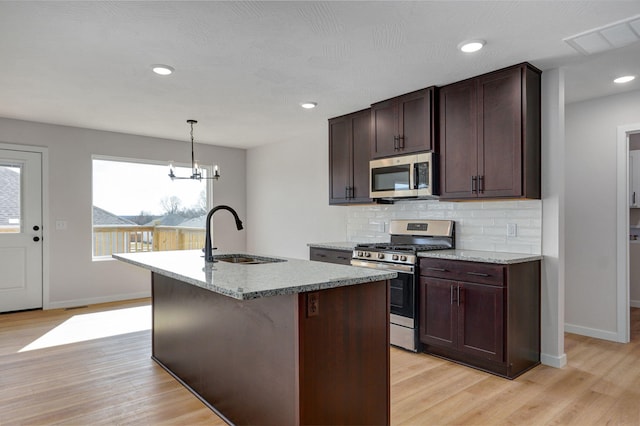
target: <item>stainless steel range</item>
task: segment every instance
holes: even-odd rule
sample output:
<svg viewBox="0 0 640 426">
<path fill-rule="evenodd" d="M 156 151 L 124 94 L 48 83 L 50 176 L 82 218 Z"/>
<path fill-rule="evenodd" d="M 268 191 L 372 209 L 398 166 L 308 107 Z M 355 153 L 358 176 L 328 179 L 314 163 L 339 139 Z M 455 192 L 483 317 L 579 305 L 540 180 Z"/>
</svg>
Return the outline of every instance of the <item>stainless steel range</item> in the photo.
<svg viewBox="0 0 640 426">
<path fill-rule="evenodd" d="M 390 336 L 391 344 L 413 351 L 417 351 L 419 338 L 418 333 L 419 320 L 418 315 L 418 269 L 419 265 L 417 253 L 424 251 L 450 249 L 455 248 L 455 221 L 443 220 L 392 220 L 389 227 L 390 243 L 358 244 L 354 250 L 351 262 L 353 266 L 390 270 L 398 273 L 398 277 L 390 281 Z"/>
</svg>

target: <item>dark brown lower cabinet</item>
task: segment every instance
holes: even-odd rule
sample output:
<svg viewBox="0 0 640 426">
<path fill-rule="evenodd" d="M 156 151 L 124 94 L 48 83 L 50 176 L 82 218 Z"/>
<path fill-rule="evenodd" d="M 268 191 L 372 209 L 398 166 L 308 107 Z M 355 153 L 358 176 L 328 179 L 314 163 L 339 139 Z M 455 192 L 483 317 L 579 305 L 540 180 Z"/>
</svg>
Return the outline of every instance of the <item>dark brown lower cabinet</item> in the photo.
<svg viewBox="0 0 640 426">
<path fill-rule="evenodd" d="M 540 359 L 540 262 L 536 261 L 507 265 L 501 265 L 471 262 L 434 259 L 422 259 L 420 266 L 420 338 L 424 352 L 439 356 L 509 378 L 514 378 L 538 364 Z"/>
<path fill-rule="evenodd" d="M 389 318 L 388 281 L 382 281 L 325 289 L 307 293 L 279 295 L 248 300 L 238 300 L 156 273 L 152 273 L 153 324 L 152 335 L 152 358 L 213 410 L 233 425 L 388 425 L 390 421 Z"/>
<path fill-rule="evenodd" d="M 322 262 L 339 264 L 350 265 L 352 257 L 352 252 L 348 250 L 344 250 L 310 247 L 310 260 L 315 261 L 320 261 Z"/>
</svg>

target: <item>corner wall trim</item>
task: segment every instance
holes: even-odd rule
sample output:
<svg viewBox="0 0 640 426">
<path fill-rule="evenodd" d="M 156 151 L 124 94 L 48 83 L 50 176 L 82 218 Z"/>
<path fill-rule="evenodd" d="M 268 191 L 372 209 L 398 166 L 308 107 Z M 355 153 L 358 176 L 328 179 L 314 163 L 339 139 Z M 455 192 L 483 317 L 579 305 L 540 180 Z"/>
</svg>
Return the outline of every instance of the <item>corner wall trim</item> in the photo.
<svg viewBox="0 0 640 426">
<path fill-rule="evenodd" d="M 559 356 L 551 355 L 542 353 L 540 357 L 541 363 L 544 365 L 556 368 L 564 368 L 567 364 L 567 357 L 564 353 Z"/>
<path fill-rule="evenodd" d="M 612 331 L 591 328 L 572 324 L 565 323 L 565 332 L 606 340 L 621 343 L 629 343 L 620 337 L 619 333 Z"/>
</svg>

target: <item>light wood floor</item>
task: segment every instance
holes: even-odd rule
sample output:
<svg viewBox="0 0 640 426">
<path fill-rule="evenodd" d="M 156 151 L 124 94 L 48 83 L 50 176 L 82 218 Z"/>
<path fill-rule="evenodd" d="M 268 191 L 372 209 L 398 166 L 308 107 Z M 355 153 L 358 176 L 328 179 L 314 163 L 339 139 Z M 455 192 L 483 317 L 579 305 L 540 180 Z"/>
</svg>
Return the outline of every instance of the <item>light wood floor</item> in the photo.
<svg viewBox="0 0 640 426">
<path fill-rule="evenodd" d="M 150 359 L 150 331 L 140 331 L 81 342 L 19 352 L 44 334 L 73 318 L 84 318 L 86 314 L 148 305 L 148 299 L 123 303 L 98 305 L 80 309 L 26 312 L 0 315 L 0 425 L 71 424 L 75 425 L 126 424 L 223 425 L 222 421 Z M 640 309 L 632 309 L 632 343 L 625 345 L 570 334 L 566 334 L 566 347 L 569 363 L 563 370 L 540 366 L 511 381 L 429 356 L 391 348 L 391 372 L 392 424 L 417 425 L 573 424 L 580 425 L 640 425 Z M 104 327 L 95 322 L 92 327 Z"/>
</svg>

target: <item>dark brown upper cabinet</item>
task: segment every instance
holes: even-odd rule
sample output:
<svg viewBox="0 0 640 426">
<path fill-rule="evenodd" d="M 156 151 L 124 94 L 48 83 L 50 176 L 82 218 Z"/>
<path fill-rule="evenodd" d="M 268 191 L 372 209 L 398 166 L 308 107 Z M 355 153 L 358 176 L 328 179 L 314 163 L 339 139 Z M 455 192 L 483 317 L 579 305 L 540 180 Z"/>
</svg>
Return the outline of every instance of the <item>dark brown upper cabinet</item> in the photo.
<svg viewBox="0 0 640 426">
<path fill-rule="evenodd" d="M 329 122 L 329 204 L 356 204 L 373 202 L 369 197 L 369 152 L 371 127 L 370 123 L 371 115 L 370 108 L 358 112 L 330 119 Z"/>
<path fill-rule="evenodd" d="M 434 106 L 435 96 L 435 87 L 431 87 L 376 103 L 371 106 L 371 158 L 380 158 L 403 154 L 434 150 L 434 128 L 435 110 Z"/>
<path fill-rule="evenodd" d="M 541 100 L 541 72 L 530 64 L 525 63 L 445 86 L 439 89 L 439 143 L 440 165 L 440 199 L 515 198 L 540 199 L 541 148 L 541 120 L 540 116 Z"/>
</svg>

